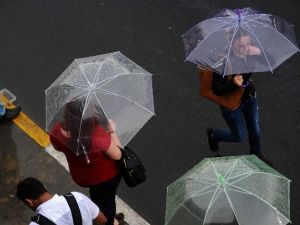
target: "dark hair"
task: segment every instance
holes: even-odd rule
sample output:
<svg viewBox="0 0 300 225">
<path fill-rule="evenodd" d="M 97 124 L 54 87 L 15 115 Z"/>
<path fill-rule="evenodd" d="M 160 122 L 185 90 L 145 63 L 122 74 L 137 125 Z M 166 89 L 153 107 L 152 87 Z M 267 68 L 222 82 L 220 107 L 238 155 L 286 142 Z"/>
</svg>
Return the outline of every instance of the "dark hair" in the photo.
<svg viewBox="0 0 300 225">
<path fill-rule="evenodd" d="M 17 189 L 16 194 L 17 198 L 23 201 L 26 199 L 36 199 L 42 195 L 43 193 L 47 192 L 47 190 L 45 186 L 44 186 L 42 182 L 32 177 L 28 177 L 23 180 L 17 185 Z"/>
<path fill-rule="evenodd" d="M 88 118 L 84 119 L 82 114 L 84 109 L 85 101 L 74 100 L 66 104 L 64 115 L 64 120 L 62 124 L 62 127 L 70 132 L 71 139 L 69 144 L 72 149 L 79 153 L 87 152 L 90 146 L 90 139 L 92 134 L 94 130 L 97 125 L 101 125 L 105 129 L 107 130 L 108 122 L 101 109 L 92 109 L 93 111 L 92 115 L 89 115 Z"/>
</svg>

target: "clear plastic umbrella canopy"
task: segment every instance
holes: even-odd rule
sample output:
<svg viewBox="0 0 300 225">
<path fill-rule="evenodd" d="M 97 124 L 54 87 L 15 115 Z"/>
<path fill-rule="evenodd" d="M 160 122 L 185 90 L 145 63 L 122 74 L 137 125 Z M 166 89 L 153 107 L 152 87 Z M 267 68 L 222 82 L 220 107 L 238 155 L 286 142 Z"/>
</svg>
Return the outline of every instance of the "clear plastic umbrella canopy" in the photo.
<svg viewBox="0 0 300 225">
<path fill-rule="evenodd" d="M 167 187 L 167 193 L 165 223 L 167 225 L 234 225 L 284 225 L 290 222 L 290 180 L 261 161 L 256 156 L 248 155 L 249 156 L 209 158 L 205 159 L 176 181 Z"/>
<path fill-rule="evenodd" d="M 262 14 L 249 8 L 231 10 L 225 9 L 212 18 L 203 21 L 194 26 L 184 34 L 182 36 L 186 54 L 186 60 L 196 64 L 207 66 L 221 75 L 269 71 L 273 72 L 273 70 L 299 50 L 293 28 L 293 26 L 286 21 L 273 15 L 267 14 Z"/>
<path fill-rule="evenodd" d="M 154 114 L 154 110 L 152 86 L 152 75 L 119 52 L 106 54 L 85 58 L 75 59 L 69 66 L 51 85 L 45 92 L 46 98 L 46 128 L 49 133 L 59 122 L 65 130 L 70 131 L 72 136 L 78 140 L 78 146 L 75 150 L 77 154 L 83 154 L 79 145 L 87 143 L 92 136 L 92 131 L 99 125 L 107 131 L 108 125 L 108 120 L 111 119 L 116 123 L 116 132 L 123 146 L 125 146 Z"/>
</svg>

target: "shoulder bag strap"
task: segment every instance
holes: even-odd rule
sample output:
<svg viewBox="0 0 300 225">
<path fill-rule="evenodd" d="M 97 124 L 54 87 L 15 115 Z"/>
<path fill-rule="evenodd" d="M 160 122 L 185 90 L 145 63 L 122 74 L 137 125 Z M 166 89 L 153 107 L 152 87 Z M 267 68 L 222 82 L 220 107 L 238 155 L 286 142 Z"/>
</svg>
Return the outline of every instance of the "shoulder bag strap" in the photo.
<svg viewBox="0 0 300 225">
<path fill-rule="evenodd" d="M 72 193 L 67 193 L 69 194 L 65 194 L 64 196 L 71 210 L 72 215 L 73 219 L 74 225 L 82 225 L 82 218 L 80 210 L 77 202 L 75 198 Z"/>
<path fill-rule="evenodd" d="M 31 221 L 32 221 L 38 224 L 43 225 L 56 225 L 55 223 L 46 217 L 40 214 L 37 215 L 33 217 L 31 217 Z"/>
</svg>

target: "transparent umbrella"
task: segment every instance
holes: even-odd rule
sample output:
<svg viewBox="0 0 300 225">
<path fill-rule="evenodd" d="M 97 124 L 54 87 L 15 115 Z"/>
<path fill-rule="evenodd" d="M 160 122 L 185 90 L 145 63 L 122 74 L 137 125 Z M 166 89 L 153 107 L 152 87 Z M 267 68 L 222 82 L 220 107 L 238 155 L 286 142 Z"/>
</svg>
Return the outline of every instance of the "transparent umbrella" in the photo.
<svg viewBox="0 0 300 225">
<path fill-rule="evenodd" d="M 86 144 L 91 137 L 91 131 L 98 125 L 107 128 L 108 119 L 112 119 L 116 125 L 116 132 L 123 146 L 125 146 L 154 114 L 154 108 L 152 88 L 152 75 L 119 52 L 105 54 L 91 57 L 76 59 L 69 66 L 51 85 L 45 92 L 46 98 L 46 128 L 49 133 L 57 123 L 61 123 L 62 127 L 68 122 L 67 130 L 74 134 L 78 142 L 78 146 L 75 150 L 78 155 L 86 152 L 79 151 L 79 145 Z"/>
<path fill-rule="evenodd" d="M 194 26 L 184 34 L 182 36 L 186 54 L 186 60 L 196 64 L 200 64 L 209 67 L 213 70 L 222 75 L 257 72 L 272 71 L 283 62 L 294 54 L 299 51 L 295 35 L 293 30 L 293 26 L 283 19 L 269 14 L 262 14 L 249 8 L 232 10 L 224 9 L 220 13 L 209 19 L 203 21 Z"/>
<path fill-rule="evenodd" d="M 166 225 L 223 225 L 227 224 L 234 225 L 284 225 L 290 222 L 290 200 L 289 196 L 290 184 L 290 180 L 270 167 L 255 156 L 249 155 L 248 156 L 230 157 L 206 158 L 180 178 L 167 187 L 167 193 L 165 222 Z"/>
</svg>

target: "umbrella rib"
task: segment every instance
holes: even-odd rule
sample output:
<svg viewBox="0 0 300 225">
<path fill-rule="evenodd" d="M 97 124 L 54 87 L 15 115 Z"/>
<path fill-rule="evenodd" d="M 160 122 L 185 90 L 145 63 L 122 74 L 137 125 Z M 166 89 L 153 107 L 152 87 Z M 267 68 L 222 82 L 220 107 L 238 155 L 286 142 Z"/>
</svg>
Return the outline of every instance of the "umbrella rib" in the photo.
<svg viewBox="0 0 300 225">
<path fill-rule="evenodd" d="M 222 16 L 210 18 L 203 21 L 202 22 L 211 20 L 212 19 L 222 19 L 226 18 L 227 20 L 227 18 L 232 19 L 236 19 L 236 16 L 234 15 L 228 15 L 226 16 Z M 223 20 L 222 22 L 224 22 Z"/>
<path fill-rule="evenodd" d="M 104 63 L 114 55 L 116 53 L 112 53 L 112 54 L 105 58 L 99 67 L 97 73 L 96 71 L 96 75 L 94 79 L 93 78 L 93 83 L 94 85 L 94 81 L 98 79 L 100 73 L 99 73 L 102 68 Z M 96 84 L 97 86 L 97 83 Z"/>
<path fill-rule="evenodd" d="M 238 190 L 228 187 L 225 188 L 228 190 L 234 191 L 245 194 L 250 194 L 248 192 L 240 190 Z"/>
<path fill-rule="evenodd" d="M 215 190 L 210 190 L 212 191 L 208 191 L 200 194 L 198 196 L 202 195 L 207 194 L 214 191 Z M 187 208 L 184 206 L 184 202 L 183 202 L 181 203 L 180 203 L 178 207 L 177 208 L 177 209 L 181 207 Z M 191 196 L 186 199 L 185 198 L 185 202 L 192 198 Z"/>
<path fill-rule="evenodd" d="M 215 202 L 221 193 L 221 189 L 222 191 L 221 187 L 219 190 L 220 190 L 218 193 L 211 202 L 210 206 L 208 206 L 206 213 L 207 216 L 207 213 L 212 206 Z"/>
<path fill-rule="evenodd" d="M 186 210 L 195 218 L 200 221 L 201 221 L 201 218 L 199 217 L 193 212 L 184 205 L 182 203 L 182 207 Z"/>
<path fill-rule="evenodd" d="M 81 66 L 77 61 L 75 58 L 75 62 L 76 62 L 84 77 L 89 85 L 91 85 L 91 84 L 88 79 L 85 73 L 81 67 Z"/>
<path fill-rule="evenodd" d="M 256 15 L 258 15 L 258 17 L 256 18 L 250 19 L 246 18 L 250 16 L 243 17 L 246 19 L 243 20 L 241 25 L 246 24 L 250 22 L 255 21 L 262 18 L 263 17 L 269 14 L 254 14 L 254 15 L 250 15 L 254 17 Z"/>
<path fill-rule="evenodd" d="M 196 178 L 200 180 L 201 179 L 202 180 L 215 181 L 217 180 L 206 178 L 204 178 L 200 177 L 202 178 L 198 177 L 200 178 Z"/>
<path fill-rule="evenodd" d="M 214 184 L 211 182 L 208 181 L 213 181 L 215 184 L 216 180 L 210 179 L 205 179 L 198 177 L 189 177 L 185 179 L 188 179 L 186 180 L 196 181 L 201 183 L 210 184 Z"/>
<path fill-rule="evenodd" d="M 269 203 L 261 197 L 254 193 L 250 191 L 240 187 L 233 184 L 228 183 L 228 185 L 229 185 L 238 189 L 250 195 L 252 195 L 258 198 L 259 199 L 260 199 L 265 202 L 273 208 L 275 209 L 275 207 L 274 207 Z"/>
<path fill-rule="evenodd" d="M 231 207 L 236 219 L 239 225 L 240 224 L 241 224 L 239 221 L 239 220 L 235 211 L 232 203 L 226 190 L 226 188 L 224 188 L 224 192 L 229 203 Z"/>
<path fill-rule="evenodd" d="M 87 106 L 90 100 L 91 100 L 91 96 L 90 91 L 89 92 L 84 105 L 83 110 L 81 117 L 79 128 L 79 133 L 78 140 L 79 140 L 80 138 L 81 132 L 82 120 L 84 115 L 87 108 Z M 78 142 L 77 153 L 78 154 L 79 141 Z"/>
<path fill-rule="evenodd" d="M 298 47 L 287 38 L 279 31 L 273 27 L 267 24 L 265 24 L 261 22 L 257 21 L 252 21 L 254 22 L 265 26 L 270 28 L 271 29 L 275 31 L 285 39 L 298 51 L 300 51 Z"/>
<path fill-rule="evenodd" d="M 97 89 L 94 91 L 100 92 L 100 93 L 114 96 L 122 98 L 126 100 L 135 104 L 146 111 L 152 114 L 152 115 L 156 115 L 155 114 L 143 106 L 136 102 L 124 96 L 111 92 L 110 92 L 106 90 L 102 90 L 104 89 L 98 90 Z"/>
<path fill-rule="evenodd" d="M 88 94 L 88 93 L 81 94 L 86 90 L 84 90 L 82 91 L 75 97 L 71 99 L 68 99 L 67 102 L 73 101 L 78 99 Z"/>
<path fill-rule="evenodd" d="M 250 33 L 252 33 L 258 42 L 260 46 L 262 51 L 263 51 L 264 56 L 267 61 L 269 67 L 272 73 L 273 73 L 273 70 L 271 66 L 265 51 L 260 41 L 254 32 L 251 27 L 249 27 L 246 23 L 245 25 L 251 30 L 249 30 L 244 27 L 244 29 L 248 31 Z"/>
<path fill-rule="evenodd" d="M 69 86 L 81 89 L 88 90 L 88 87 L 83 87 L 79 85 L 73 84 L 68 84 Z"/>
<path fill-rule="evenodd" d="M 106 117 L 107 118 L 109 117 L 107 116 L 105 111 L 104 111 L 102 106 L 96 94 L 94 93 L 95 96 L 97 101 L 101 108 Z M 130 140 L 129 139 L 127 143 L 132 139 L 138 131 L 139 130 L 137 130 L 130 139 Z M 100 92 L 103 93 L 105 92 Z M 122 144 L 124 144 L 123 142 Z"/>
<path fill-rule="evenodd" d="M 240 193 L 244 194 L 248 194 L 250 193 L 241 190 L 237 190 L 232 188 L 226 187 L 227 190 L 229 190 Z M 292 223 L 291 222 L 291 221 L 284 216 L 283 217 L 288 220 L 288 222 Z M 276 211 L 277 213 L 280 211 L 277 210 L 273 210 Z M 282 215 L 280 212 L 279 214 L 282 216 Z"/>
<path fill-rule="evenodd" d="M 119 76 L 132 75 L 142 74 L 152 76 L 152 74 L 148 73 L 144 72 L 146 73 L 133 73 L 127 72 L 129 73 L 124 73 L 118 74 L 103 80 L 102 81 L 95 84 L 96 85 L 101 85 L 98 87 L 101 87 L 106 84 L 115 79 L 119 77 Z M 107 83 L 104 83 L 105 82 Z"/>
<path fill-rule="evenodd" d="M 91 89 L 87 94 L 87 96 L 83 110 L 82 116 L 82 118 L 84 114 L 90 101 L 91 101 L 91 96 L 94 92 L 91 93 Z"/>
<path fill-rule="evenodd" d="M 238 189 L 239 189 L 244 192 L 250 195 L 252 195 L 256 197 L 272 208 L 276 211 L 282 216 L 289 221 L 291 221 L 287 218 L 285 218 L 287 217 L 283 215 L 278 209 L 262 198 L 256 194 L 247 190 L 232 184 L 228 184 L 230 185 Z"/>
<path fill-rule="evenodd" d="M 204 190 L 208 190 L 206 189 L 210 188 L 216 185 L 217 184 L 219 183 L 217 182 L 215 183 L 210 185 L 191 195 L 188 199 L 199 196 L 200 195 L 202 195 L 213 191 L 214 190 L 206 191 Z"/>
<path fill-rule="evenodd" d="M 193 49 L 189 55 L 185 60 L 187 60 L 187 59 L 195 50 L 196 49 L 202 44 L 203 44 L 204 41 L 208 39 L 209 35 L 210 36 L 216 31 L 222 27 L 230 23 L 235 22 L 234 20 L 229 22 L 228 22 L 218 27 L 212 31 L 207 35 L 205 36 L 203 40 L 199 42 L 195 48 Z"/>
<path fill-rule="evenodd" d="M 104 110 L 103 109 L 101 104 L 99 100 L 98 99 L 97 95 L 94 93 L 94 95 L 95 95 L 97 100 L 99 104 L 102 109 L 103 112 L 106 117 L 107 118 L 108 118 Z M 136 130 L 134 134 L 132 136 L 127 142 L 128 143 L 138 132 L 140 130 Z M 115 94 L 104 93 L 106 92 L 99 92 L 105 94 L 113 95 Z M 153 114 L 154 115 L 156 114 L 154 114 L 148 110 L 147 111 Z M 126 144 L 127 143 L 124 144 L 125 146 Z M 148 121 L 150 118 L 147 120 Z M 124 143 L 120 143 L 122 144 Z"/>
<path fill-rule="evenodd" d="M 254 173 L 250 173 L 246 175 L 242 177 L 241 177 L 236 180 L 232 182 L 228 182 L 228 179 L 226 183 L 231 184 L 233 184 L 245 179 L 252 175 Z"/>
<path fill-rule="evenodd" d="M 211 206 L 215 196 L 221 184 L 219 184 L 216 189 L 213 195 L 211 200 L 210 201 L 208 206 L 204 217 L 203 224 L 204 225 L 205 220 L 207 216 L 207 212 L 208 212 Z"/>
<path fill-rule="evenodd" d="M 79 141 L 81 133 L 81 129 L 83 116 L 86 110 L 88 103 L 88 102 L 91 98 L 90 96 L 90 92 L 89 92 L 87 97 L 85 103 L 81 117 L 79 128 L 78 143 L 77 149 L 77 153 L 78 155 L 79 143 L 80 145 Z M 85 153 L 85 149 L 83 149 L 84 151 Z"/>
<path fill-rule="evenodd" d="M 105 111 L 104 111 L 102 106 L 96 94 L 94 93 L 96 92 L 93 93 L 96 98 L 96 100 L 98 103 L 104 114 L 107 119 L 108 119 L 108 116 L 107 116 Z"/>
<path fill-rule="evenodd" d="M 272 176 L 283 179 L 289 180 L 291 179 L 287 179 L 289 178 L 283 176 L 277 175 L 271 173 L 261 172 L 256 171 L 251 173 L 256 174 L 263 174 Z"/>
<path fill-rule="evenodd" d="M 202 23 L 205 23 L 210 21 L 211 20 L 216 20 L 216 21 L 224 23 L 224 24 L 221 25 L 220 27 L 221 27 L 232 22 L 236 19 L 234 16 L 228 16 L 224 17 L 225 16 L 221 17 L 218 17 L 210 18 L 196 24 L 191 28 L 187 31 L 187 32 L 192 29 L 194 29 L 192 28 Z M 225 19 L 230 19 L 230 21 L 229 22 L 225 22 L 222 20 L 218 20 L 219 18 L 222 19 L 227 18 Z M 215 30 L 213 30 L 210 34 L 213 32 L 217 31 Z M 181 35 L 181 37 L 185 36 L 183 35 L 185 34 Z M 217 27 L 216 29 L 218 29 Z"/>
<path fill-rule="evenodd" d="M 94 82 L 97 81 L 98 77 L 99 77 L 100 71 L 102 68 L 103 64 L 106 59 L 99 65 L 99 66 L 95 76 L 92 82 L 92 84 L 96 83 Z"/>
<path fill-rule="evenodd" d="M 256 174 L 264 174 L 269 176 L 273 176 L 281 179 L 285 179 L 289 181 L 290 181 L 289 179 L 283 176 L 280 176 L 269 173 L 261 172 L 253 172 L 249 173 L 245 173 L 234 177 L 229 178 L 227 181 L 233 178 L 235 178 L 241 176 L 245 176 L 243 177 L 242 177 L 235 181 L 231 183 L 228 184 L 233 184 L 240 181 L 241 180 L 245 179 L 251 175 Z"/>
<path fill-rule="evenodd" d="M 232 21 L 232 20 L 236 18 L 234 17 L 215 17 L 207 20 L 214 20 L 218 22 L 226 23 L 227 23 L 227 21 L 225 22 L 224 19 L 228 19 Z"/>
<path fill-rule="evenodd" d="M 235 167 L 236 166 L 239 159 L 239 158 L 235 160 L 235 162 L 227 172 L 224 177 L 226 178 L 228 173 L 230 174 L 228 176 L 230 176 Z M 230 170 L 230 173 L 229 172 Z"/>
<path fill-rule="evenodd" d="M 228 178 L 227 181 L 230 180 L 234 179 L 234 178 L 246 176 L 250 174 L 252 174 L 252 171 L 251 173 L 249 172 L 241 174 Z"/>
<path fill-rule="evenodd" d="M 223 30 L 235 28 L 237 25 L 236 24 L 232 24 L 232 26 L 227 27 L 220 29 L 216 30 L 218 31 L 222 31 Z"/>
<path fill-rule="evenodd" d="M 212 161 L 209 161 L 212 167 L 214 172 L 215 172 L 216 177 L 218 180 L 218 173 L 216 169 L 213 164 L 213 163 L 210 162 Z"/>
</svg>

